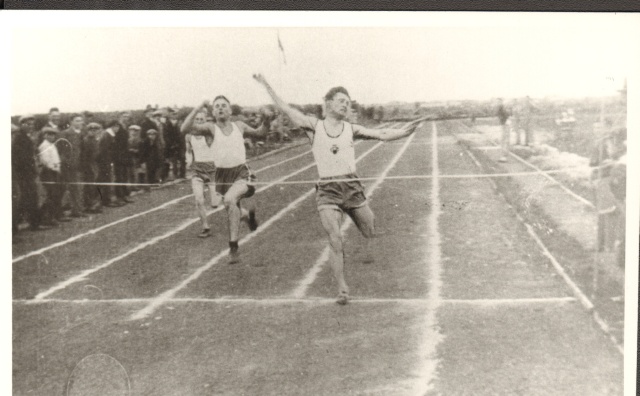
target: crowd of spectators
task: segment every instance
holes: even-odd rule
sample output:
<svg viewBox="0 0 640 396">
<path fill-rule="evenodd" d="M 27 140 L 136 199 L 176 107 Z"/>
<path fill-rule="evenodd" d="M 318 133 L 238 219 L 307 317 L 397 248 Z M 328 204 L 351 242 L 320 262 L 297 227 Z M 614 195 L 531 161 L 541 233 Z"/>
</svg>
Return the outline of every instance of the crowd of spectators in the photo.
<svg viewBox="0 0 640 396">
<path fill-rule="evenodd" d="M 12 173 L 12 230 L 14 235 L 20 228 L 21 223 L 26 222 L 30 230 L 36 231 L 58 226 L 62 222 L 102 212 L 105 207 L 119 207 L 133 202 L 132 196 L 139 192 L 148 191 L 152 185 L 164 183 L 173 179 L 183 179 L 186 175 L 184 138 L 181 134 L 177 110 L 171 109 L 161 110 L 148 106 L 144 114 L 145 118 L 138 123 L 133 123 L 131 112 L 121 112 L 117 118 L 103 123 L 88 120 L 86 115 L 72 114 L 64 124 L 59 108 L 50 108 L 46 125 L 36 128 L 34 115 L 24 115 L 19 118 L 16 125 L 12 123 L 11 169 Z"/>
<path fill-rule="evenodd" d="M 107 208 L 120 207 L 133 202 L 133 196 L 150 190 L 151 186 L 186 178 L 185 138 L 180 131 L 182 110 L 172 108 L 160 109 L 150 105 L 143 111 L 143 117 L 135 122 L 131 112 L 125 111 L 104 122 L 97 122 L 91 113 L 74 114 L 64 118 L 58 108 L 50 108 L 45 125 L 36 127 L 36 116 L 23 114 L 12 127 L 12 230 L 14 235 L 22 228 L 20 224 L 26 223 L 28 229 L 35 231 L 57 227 L 61 223 L 103 212 Z M 236 116 L 255 128 L 265 122 L 270 126 L 270 132 L 264 141 L 248 139 L 244 143 L 248 150 L 262 148 L 267 140 L 276 144 L 289 141 L 292 131 L 283 116 L 265 106 L 254 111 L 248 110 Z M 214 122 L 214 118 L 208 113 L 207 121 Z"/>
</svg>

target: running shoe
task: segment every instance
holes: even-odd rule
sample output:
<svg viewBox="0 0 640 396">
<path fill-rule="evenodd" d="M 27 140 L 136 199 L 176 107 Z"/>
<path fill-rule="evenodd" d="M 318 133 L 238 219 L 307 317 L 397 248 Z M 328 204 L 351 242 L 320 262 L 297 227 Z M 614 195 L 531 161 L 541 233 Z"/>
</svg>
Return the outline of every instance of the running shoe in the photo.
<svg viewBox="0 0 640 396">
<path fill-rule="evenodd" d="M 249 212 L 248 221 L 249 230 L 254 231 L 258 228 L 258 223 L 256 219 L 255 212 L 255 210 L 250 210 Z"/>
<path fill-rule="evenodd" d="M 198 234 L 199 239 L 200 238 L 206 238 L 212 236 L 210 229 L 206 228 L 205 230 L 204 228 L 200 234 Z"/>
<path fill-rule="evenodd" d="M 232 249 L 229 253 L 229 263 L 230 265 L 239 263 L 240 261 L 240 254 L 238 250 L 236 249 Z"/>
<path fill-rule="evenodd" d="M 348 292 L 344 291 L 341 291 L 338 296 L 336 300 L 336 303 L 340 305 L 345 305 L 348 303 L 349 297 Z"/>
</svg>

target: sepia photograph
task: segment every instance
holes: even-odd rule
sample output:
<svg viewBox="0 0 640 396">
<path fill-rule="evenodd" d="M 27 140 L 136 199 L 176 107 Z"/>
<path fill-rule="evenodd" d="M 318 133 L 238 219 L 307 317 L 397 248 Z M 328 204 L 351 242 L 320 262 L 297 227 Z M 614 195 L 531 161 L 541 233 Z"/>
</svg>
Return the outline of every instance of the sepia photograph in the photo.
<svg viewBox="0 0 640 396">
<path fill-rule="evenodd" d="M 11 121 L 11 148 L 3 156 L 11 173 L 11 213 L 6 190 L 5 219 L 11 218 L 12 232 L 3 247 L 12 264 L 5 266 L 7 375 L 3 395 L 408 395 L 636 395 L 638 273 L 638 111 L 640 14 L 567 13 L 108 11 L 2 12 L 5 114 Z"/>
</svg>

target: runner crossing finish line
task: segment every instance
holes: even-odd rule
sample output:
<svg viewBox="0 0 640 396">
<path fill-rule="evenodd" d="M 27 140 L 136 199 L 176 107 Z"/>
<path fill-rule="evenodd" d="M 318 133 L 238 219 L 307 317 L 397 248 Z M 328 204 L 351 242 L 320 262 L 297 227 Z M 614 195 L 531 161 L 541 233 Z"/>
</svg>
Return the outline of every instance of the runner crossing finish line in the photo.
<svg viewBox="0 0 640 396">
<path fill-rule="evenodd" d="M 256 190 L 252 183 L 255 177 L 246 163 L 246 153 L 244 145 L 244 135 L 265 136 L 267 131 L 264 123 L 259 130 L 255 129 L 240 121 L 231 122 L 231 102 L 224 96 L 220 95 L 215 98 L 212 105 L 215 122 L 194 123 L 197 114 L 202 112 L 209 102 L 205 101 L 200 105 L 193 109 L 184 122 L 183 130 L 191 131 L 195 134 L 208 135 L 212 140 L 211 146 L 213 163 L 215 164 L 215 191 L 222 196 L 223 202 L 228 214 L 229 238 L 229 264 L 239 263 L 240 258 L 238 249 L 239 225 L 241 220 L 246 221 L 251 231 L 255 230 L 258 225 L 255 216 L 255 208 L 247 210 L 241 207 L 241 200 L 252 196 Z"/>
<path fill-rule="evenodd" d="M 356 174 L 354 139 L 364 139 L 386 141 L 401 139 L 411 135 L 422 120 L 417 120 L 400 129 L 370 129 L 345 121 L 351 108 L 351 101 L 348 91 L 342 87 L 331 88 L 325 96 L 326 116 L 323 120 L 304 115 L 281 99 L 261 74 L 255 74 L 253 78 L 265 88 L 277 107 L 288 116 L 295 125 L 305 130 L 310 140 L 320 179 L 316 186 L 316 202 L 322 225 L 328 236 L 330 248 L 330 261 L 334 276 L 338 284 L 338 296 L 336 302 L 342 305 L 348 304 L 349 296 L 349 289 L 344 278 L 344 253 L 342 236 L 340 231 L 343 214 L 346 213 L 351 218 L 367 241 L 367 262 L 373 261 L 370 251 L 371 238 L 375 235 L 374 222 L 374 215 L 368 204 L 363 187 Z"/>
</svg>

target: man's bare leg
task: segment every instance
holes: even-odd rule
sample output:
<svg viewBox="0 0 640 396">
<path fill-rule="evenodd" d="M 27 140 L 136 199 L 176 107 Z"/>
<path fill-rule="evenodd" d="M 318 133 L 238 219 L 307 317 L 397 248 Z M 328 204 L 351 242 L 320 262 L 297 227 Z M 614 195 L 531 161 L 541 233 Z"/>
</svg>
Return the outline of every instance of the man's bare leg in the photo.
<svg viewBox="0 0 640 396">
<path fill-rule="evenodd" d="M 212 208 L 216 208 L 221 205 L 223 204 L 223 196 L 216 191 L 215 186 L 215 182 L 208 182 L 207 185 L 209 190 L 210 198 L 210 204 Z"/>
<path fill-rule="evenodd" d="M 372 263 L 374 259 L 371 249 L 372 239 L 375 234 L 375 216 L 367 203 L 363 206 L 352 210 L 348 213 L 362 234 L 365 238 L 365 256 L 363 260 L 364 263 Z"/>
<path fill-rule="evenodd" d="M 230 264 L 237 263 L 239 259 L 238 249 L 239 225 L 243 214 L 240 205 L 240 199 L 247 193 L 249 186 L 244 182 L 237 182 L 232 185 L 224 196 L 224 202 L 228 217 L 229 233 L 230 255 Z"/>
<path fill-rule="evenodd" d="M 330 264 L 335 278 L 338 284 L 339 293 L 337 302 L 343 305 L 347 303 L 349 290 L 344 277 L 344 258 L 343 243 L 340 228 L 343 214 L 340 210 L 332 208 L 324 208 L 319 210 L 320 219 L 323 226 L 328 235 L 330 248 Z"/>
<path fill-rule="evenodd" d="M 192 178 L 192 189 L 195 197 L 196 205 L 196 209 L 201 222 L 202 228 L 202 232 L 198 236 L 202 238 L 206 237 L 211 236 L 209 223 L 208 222 L 206 211 L 206 205 L 204 193 L 204 184 L 202 180 L 197 178 Z"/>
</svg>

